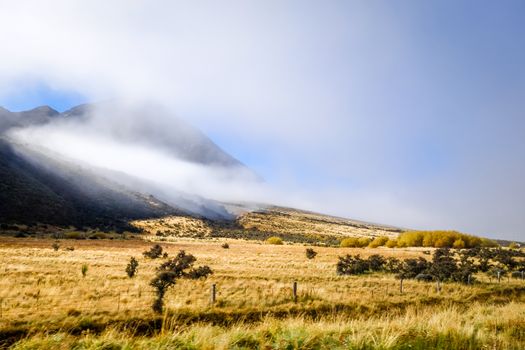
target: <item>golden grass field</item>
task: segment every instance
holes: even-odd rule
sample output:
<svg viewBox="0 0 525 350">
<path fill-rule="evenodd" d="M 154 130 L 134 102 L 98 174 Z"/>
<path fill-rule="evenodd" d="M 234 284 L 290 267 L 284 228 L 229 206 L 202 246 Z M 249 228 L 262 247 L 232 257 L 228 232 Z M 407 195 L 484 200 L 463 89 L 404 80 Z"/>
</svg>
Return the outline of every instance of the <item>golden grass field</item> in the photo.
<svg viewBox="0 0 525 350">
<path fill-rule="evenodd" d="M 154 295 L 149 283 L 162 259 L 151 260 L 143 257 L 142 252 L 150 248 L 157 236 L 146 236 L 145 239 L 101 240 L 60 240 L 60 250 L 54 251 L 51 247 L 55 239 L 0 237 L 0 335 L 3 345 L 21 349 L 87 348 L 228 349 L 232 348 L 295 349 L 400 349 L 407 348 L 478 349 L 525 349 L 525 282 L 520 280 L 505 280 L 498 284 L 479 275 L 483 283 L 471 286 L 447 282 L 439 294 L 434 284 L 405 280 L 403 294 L 399 288 L 399 281 L 389 274 L 373 274 L 362 276 L 338 276 L 334 270 L 338 256 L 349 253 L 366 256 L 376 253 L 397 258 L 424 256 L 421 249 L 357 248 L 314 247 L 318 254 L 312 261 L 305 258 L 305 245 L 287 245 L 277 246 L 238 240 L 228 240 L 230 249 L 221 248 L 224 239 L 193 240 L 185 238 L 174 238 L 160 243 L 171 256 L 183 249 L 197 257 L 196 265 L 209 265 L 215 273 L 206 280 L 181 280 L 167 294 L 165 315 L 159 317 L 150 310 Z M 139 259 L 139 273 L 133 280 L 127 277 L 124 270 L 131 256 Z M 210 305 L 210 286 L 217 284 L 217 303 Z M 292 284 L 298 281 L 298 302 L 292 300 Z M 81 274 L 82 264 L 88 266 L 86 277 Z"/>
</svg>

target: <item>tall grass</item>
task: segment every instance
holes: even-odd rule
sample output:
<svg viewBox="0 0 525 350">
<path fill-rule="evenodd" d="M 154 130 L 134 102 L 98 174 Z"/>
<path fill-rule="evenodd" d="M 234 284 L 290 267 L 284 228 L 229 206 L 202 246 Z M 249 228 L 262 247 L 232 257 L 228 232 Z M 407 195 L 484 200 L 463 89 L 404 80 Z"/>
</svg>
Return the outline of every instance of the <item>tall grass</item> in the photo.
<svg viewBox="0 0 525 350">
<path fill-rule="evenodd" d="M 52 335 L 38 334 L 21 340 L 14 345 L 12 349 L 101 349 L 172 349 L 176 348 L 189 349 L 482 349 L 523 349 L 525 345 L 525 312 L 524 305 L 519 303 L 510 303 L 503 306 L 491 306 L 476 304 L 466 311 L 455 307 L 432 308 L 424 309 L 412 308 L 399 315 L 388 315 L 380 317 L 350 319 L 338 316 L 327 317 L 314 321 L 299 317 L 282 320 L 267 318 L 255 324 L 247 324 L 240 322 L 228 327 L 222 327 L 205 324 L 182 326 L 175 321 L 167 319 L 162 330 L 153 335 L 147 336 L 137 335 L 136 330 L 108 329 L 100 334 L 88 334 L 78 337 L 62 333 Z"/>
</svg>

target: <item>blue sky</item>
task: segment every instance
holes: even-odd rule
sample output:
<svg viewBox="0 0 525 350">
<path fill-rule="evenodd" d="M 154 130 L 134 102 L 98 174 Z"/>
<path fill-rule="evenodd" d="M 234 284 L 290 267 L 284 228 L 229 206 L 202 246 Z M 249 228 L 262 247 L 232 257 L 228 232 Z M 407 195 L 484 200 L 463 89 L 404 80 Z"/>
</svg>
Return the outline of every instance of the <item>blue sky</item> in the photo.
<svg viewBox="0 0 525 350">
<path fill-rule="evenodd" d="M 525 45 L 525 5 L 524 1 L 316 1 L 204 2 L 198 6 L 188 2 L 116 2 L 107 7 L 98 0 L 89 5 L 73 5 L 61 0 L 47 5 L 2 5 L 0 20 L 2 67 L 0 71 L 0 104 L 15 111 L 45 104 L 62 111 L 79 103 L 119 97 L 153 99 L 171 107 L 174 113 L 199 127 L 219 145 L 261 174 L 278 189 L 293 191 L 299 205 L 322 212 L 408 227 L 456 229 L 496 237 L 525 240 L 525 183 Z"/>
</svg>

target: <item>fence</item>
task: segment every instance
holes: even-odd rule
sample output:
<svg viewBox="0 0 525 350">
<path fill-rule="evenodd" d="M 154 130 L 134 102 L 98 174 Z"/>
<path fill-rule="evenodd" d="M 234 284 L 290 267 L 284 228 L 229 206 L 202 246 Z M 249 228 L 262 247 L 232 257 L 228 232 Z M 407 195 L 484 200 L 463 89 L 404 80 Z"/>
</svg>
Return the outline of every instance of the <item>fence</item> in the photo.
<svg viewBox="0 0 525 350">
<path fill-rule="evenodd" d="M 103 294 L 96 293 L 88 296 L 76 296 L 71 293 L 56 293 L 47 295 L 39 293 L 29 293 L 18 295 L 0 296 L 0 320 L 13 319 L 21 319 L 54 313 L 64 313 L 74 316 L 87 312 L 106 313 L 150 312 L 155 295 L 154 290 L 131 290 L 127 289 Z M 401 279 L 396 281 L 369 281 L 363 280 L 363 285 L 355 288 L 357 300 L 359 296 L 375 298 L 380 300 L 397 295 L 406 296 L 418 296 L 435 294 L 445 296 L 456 288 L 457 284 L 444 284 L 439 281 L 432 283 L 411 281 L 408 285 L 407 280 Z M 351 293 L 351 289 L 335 289 L 336 294 L 329 299 L 316 296 L 316 288 L 294 280 L 285 287 L 278 288 L 276 294 L 274 289 L 270 286 L 270 292 L 263 297 L 259 294 L 252 293 L 251 301 L 262 304 L 264 299 L 266 304 L 273 301 L 275 305 L 293 302 L 294 303 L 317 299 L 329 302 L 339 300 Z M 202 302 L 212 307 L 223 306 L 225 302 L 235 302 L 242 305 L 240 294 L 250 299 L 246 290 L 239 293 L 230 290 L 228 295 L 220 296 L 221 286 L 216 283 L 209 285 L 209 297 L 206 302 L 201 298 Z M 168 308 L 176 306 L 177 293 L 181 293 L 180 289 L 167 295 L 172 297 L 165 300 Z M 494 280 L 488 279 L 477 283 L 506 283 L 500 277 Z M 207 293 L 203 290 L 198 290 L 202 295 Z"/>
</svg>

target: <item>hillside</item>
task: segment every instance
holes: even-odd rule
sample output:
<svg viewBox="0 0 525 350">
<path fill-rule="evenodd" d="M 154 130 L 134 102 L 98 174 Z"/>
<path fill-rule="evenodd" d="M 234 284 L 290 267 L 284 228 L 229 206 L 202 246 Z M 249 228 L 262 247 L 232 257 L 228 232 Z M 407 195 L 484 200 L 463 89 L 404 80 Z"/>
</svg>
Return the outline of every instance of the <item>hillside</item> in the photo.
<svg viewBox="0 0 525 350">
<path fill-rule="evenodd" d="M 238 161 L 223 151 L 202 133 L 174 116 L 165 117 L 166 112 L 155 106 L 145 106 L 134 108 L 112 102 L 82 105 L 60 113 L 46 105 L 26 111 L 12 112 L 0 107 L 0 218 L 0 223 L 32 224 L 37 222 L 54 225 L 81 227 L 85 226 L 108 230 L 133 229 L 127 224 L 131 220 L 153 218 L 174 214 L 200 216 L 205 215 L 210 218 L 229 218 L 230 214 L 219 204 L 213 201 L 188 194 L 171 192 L 169 198 L 159 199 L 151 195 L 154 185 L 120 173 L 94 168 L 85 163 L 62 157 L 59 149 L 53 151 L 18 140 L 12 136 L 11 131 L 26 128 L 73 123 L 80 128 L 104 125 L 99 131 L 100 135 L 124 142 L 146 145 L 169 153 L 174 157 L 198 164 L 225 167 L 245 167 Z M 109 119 L 123 123 L 98 124 Z M 163 193 L 161 188 L 157 193 Z"/>
<path fill-rule="evenodd" d="M 239 215 L 235 221 L 231 222 L 212 221 L 198 218 L 179 216 L 168 216 L 162 218 L 132 221 L 132 224 L 141 229 L 147 234 L 168 239 L 180 237 L 203 238 L 219 237 L 263 240 L 273 236 L 279 236 L 287 241 L 309 243 L 316 243 L 336 245 L 342 238 L 351 237 L 374 237 L 381 236 L 396 237 L 401 230 L 397 228 L 368 223 L 294 209 L 271 206 L 265 209 L 253 211 L 247 211 Z"/>
</svg>

